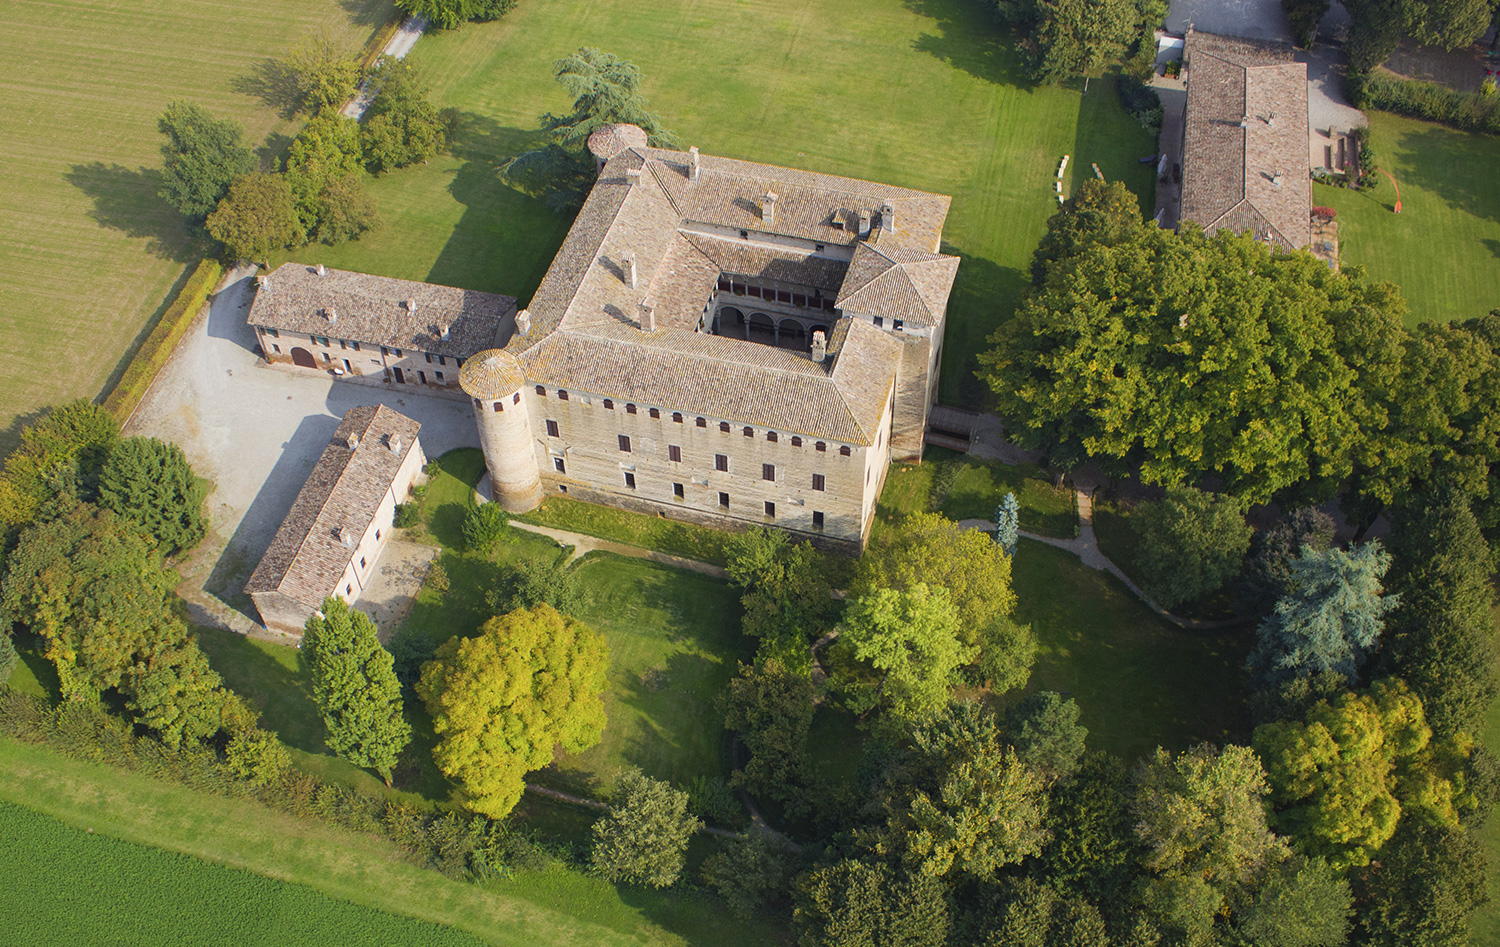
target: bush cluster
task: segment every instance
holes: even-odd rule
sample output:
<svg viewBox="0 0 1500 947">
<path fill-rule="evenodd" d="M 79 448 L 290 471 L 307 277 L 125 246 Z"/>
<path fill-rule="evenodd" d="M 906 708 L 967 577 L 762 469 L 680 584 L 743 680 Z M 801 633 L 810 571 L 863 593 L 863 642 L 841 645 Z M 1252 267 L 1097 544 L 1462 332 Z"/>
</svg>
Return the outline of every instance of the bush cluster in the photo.
<svg viewBox="0 0 1500 947">
<path fill-rule="evenodd" d="M 104 401 L 102 406 L 123 425 L 169 358 L 201 307 L 215 287 L 222 273 L 222 267 L 217 261 L 206 259 L 199 262 Z"/>
<path fill-rule="evenodd" d="M 1362 110 L 1376 109 L 1439 123 L 1466 131 L 1500 134 L 1500 97 L 1478 93 L 1466 93 L 1433 83 L 1406 79 L 1386 73 L 1372 73 L 1359 77 L 1351 76 L 1347 84 L 1351 102 Z"/>
</svg>

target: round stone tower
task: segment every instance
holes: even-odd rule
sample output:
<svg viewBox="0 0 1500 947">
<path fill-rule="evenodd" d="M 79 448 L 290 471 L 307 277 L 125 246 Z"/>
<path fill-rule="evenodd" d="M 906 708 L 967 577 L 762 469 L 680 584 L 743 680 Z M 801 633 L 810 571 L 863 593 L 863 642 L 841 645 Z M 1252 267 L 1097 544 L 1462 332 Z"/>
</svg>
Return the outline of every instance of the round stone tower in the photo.
<svg viewBox="0 0 1500 947">
<path fill-rule="evenodd" d="M 524 512 L 534 509 L 540 502 L 542 491 L 526 399 L 521 392 L 526 380 L 515 356 L 494 348 L 477 354 L 463 364 L 459 378 L 461 387 L 471 398 L 481 444 L 490 478 L 492 499 L 509 512 Z"/>
</svg>

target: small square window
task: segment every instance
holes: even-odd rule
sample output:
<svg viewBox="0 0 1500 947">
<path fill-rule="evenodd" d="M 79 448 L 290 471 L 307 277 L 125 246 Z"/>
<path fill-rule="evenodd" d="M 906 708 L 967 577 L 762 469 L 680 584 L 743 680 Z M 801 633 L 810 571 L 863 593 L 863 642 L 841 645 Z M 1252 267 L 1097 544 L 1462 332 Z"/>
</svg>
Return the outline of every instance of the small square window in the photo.
<svg viewBox="0 0 1500 947">
<path fill-rule="evenodd" d="M 360 557 L 360 568 L 366 568 L 367 564 L 367 561 L 365 557 Z"/>
<path fill-rule="evenodd" d="M 827 446 L 825 442 L 819 441 L 815 443 L 815 450 L 819 452 L 826 452 Z"/>
<path fill-rule="evenodd" d="M 679 412 L 674 412 L 672 415 L 672 421 L 675 423 L 683 423 L 683 415 Z"/>
<path fill-rule="evenodd" d="M 825 244 L 819 243 L 815 243 L 815 252 L 824 252 L 826 248 Z"/>
<path fill-rule="evenodd" d="M 850 456 L 852 452 L 850 446 L 845 445 L 840 447 L 839 451 L 840 455 L 846 457 Z"/>
<path fill-rule="evenodd" d="M 632 415 L 637 414 L 637 406 L 632 403 L 627 403 L 626 408 L 626 413 Z"/>
<path fill-rule="evenodd" d="M 561 401 L 569 401 L 569 393 L 565 390 L 558 389 L 557 396 Z"/>
<path fill-rule="evenodd" d="M 438 371 L 434 373 L 435 375 L 435 379 L 439 382 L 444 382 L 444 372 Z"/>
<path fill-rule="evenodd" d="M 272 347 L 273 353 L 277 354 L 281 354 L 281 349 L 280 351 L 279 345 L 273 344 Z"/>
<path fill-rule="evenodd" d="M 564 474 L 566 473 L 565 462 L 563 458 L 554 458 L 554 467 L 556 472 Z"/>
<path fill-rule="evenodd" d="M 610 399 L 603 399 L 603 407 L 608 410 L 614 410 L 614 402 Z"/>
<path fill-rule="evenodd" d="M 681 462 L 682 458 L 681 447 L 677 445 L 669 445 L 668 451 L 669 457 L 669 461 L 674 462 Z"/>
<path fill-rule="evenodd" d="M 769 442 L 774 443 L 778 442 L 778 436 L 777 432 L 769 431 L 766 436 L 766 440 Z"/>
<path fill-rule="evenodd" d="M 519 404 L 521 395 L 517 391 L 513 396 L 513 404 Z"/>
<path fill-rule="evenodd" d="M 791 439 L 791 445 L 794 447 L 798 447 L 802 446 L 802 437 L 794 435 Z"/>
<path fill-rule="evenodd" d="M 545 423 L 548 436 L 553 437 L 560 437 L 559 432 L 558 423 L 554 420 L 548 418 Z"/>
<path fill-rule="evenodd" d="M 730 505 L 729 494 L 726 492 L 719 492 L 718 496 L 719 504 L 722 507 L 727 509 Z"/>
<path fill-rule="evenodd" d="M 707 419 L 699 416 L 696 420 L 696 426 L 699 428 L 706 428 L 707 424 Z"/>
<path fill-rule="evenodd" d="M 660 419 L 660 411 L 655 408 L 650 408 L 648 412 L 649 417 L 653 419 Z"/>
<path fill-rule="evenodd" d="M 375 533 L 375 538 L 377 541 L 380 540 L 382 535 L 381 530 L 377 529 Z"/>
<path fill-rule="evenodd" d="M 546 397 L 546 388 L 542 385 L 536 385 L 535 388 L 535 393 L 539 396 Z"/>
<path fill-rule="evenodd" d="M 762 479 L 766 481 L 775 481 L 775 466 L 772 464 L 762 464 Z"/>
<path fill-rule="evenodd" d="M 424 353 L 426 363 L 431 364 L 433 360 L 433 357 L 431 353 Z"/>
<path fill-rule="evenodd" d="M 684 484 L 680 483 L 673 483 L 674 491 L 674 496 L 679 499 L 685 498 L 685 493 Z"/>
<path fill-rule="evenodd" d="M 824 526 L 824 513 L 820 511 L 814 511 L 812 515 L 812 523 L 815 529 L 822 529 Z"/>
<path fill-rule="evenodd" d="M 774 518 L 776 514 L 776 507 L 774 502 L 770 501 L 764 501 L 764 512 L 766 517 L 770 518 Z"/>
<path fill-rule="evenodd" d="M 398 358 L 404 357 L 402 349 L 394 349 L 394 356 Z"/>
<path fill-rule="evenodd" d="M 730 424 L 727 422 L 720 422 L 719 426 L 721 433 L 729 433 L 730 429 Z"/>
<path fill-rule="evenodd" d="M 715 454 L 715 471 L 727 472 L 729 468 L 729 460 L 727 456 L 722 454 Z"/>
<path fill-rule="evenodd" d="M 627 471 L 624 475 L 624 481 L 626 486 L 631 489 L 636 489 L 636 483 L 635 474 Z"/>
<path fill-rule="evenodd" d="M 350 345 L 353 351 L 357 352 L 361 351 L 361 344 L 357 341 L 351 341 Z"/>
<path fill-rule="evenodd" d="M 559 484 L 558 487 L 560 493 L 566 494 L 568 491 L 568 485 Z"/>
<path fill-rule="evenodd" d="M 894 330 L 899 331 L 903 330 L 904 321 L 898 318 L 893 320 L 893 326 Z"/>
<path fill-rule="evenodd" d="M 873 323 L 876 328 L 883 327 L 884 321 L 883 317 L 879 316 L 873 316 Z"/>
<path fill-rule="evenodd" d="M 619 450 L 623 452 L 631 452 L 631 438 L 627 435 L 618 435 L 618 442 Z"/>
<path fill-rule="evenodd" d="M 493 413 L 500 413 L 504 411 L 503 402 L 498 401 L 493 404 Z"/>
<path fill-rule="evenodd" d="M 275 338 L 279 338 L 279 331 L 274 328 L 265 328 L 264 330 L 265 334 L 271 337 Z"/>
<path fill-rule="evenodd" d="M 744 437 L 750 438 L 754 436 L 754 432 L 753 428 L 749 426 L 745 426 L 742 432 Z"/>
<path fill-rule="evenodd" d="M 826 491 L 826 482 L 824 474 L 812 474 L 812 489 L 815 491 Z"/>
</svg>

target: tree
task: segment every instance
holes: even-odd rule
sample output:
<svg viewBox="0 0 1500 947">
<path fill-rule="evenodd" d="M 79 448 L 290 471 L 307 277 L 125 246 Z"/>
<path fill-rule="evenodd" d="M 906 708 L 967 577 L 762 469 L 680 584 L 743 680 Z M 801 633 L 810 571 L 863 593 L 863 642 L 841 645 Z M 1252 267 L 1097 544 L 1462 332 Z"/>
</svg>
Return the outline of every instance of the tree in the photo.
<svg viewBox="0 0 1500 947">
<path fill-rule="evenodd" d="M 733 783 L 760 797 L 778 800 L 793 810 L 799 810 L 802 792 L 808 781 L 808 742 L 815 709 L 815 688 L 808 676 L 790 671 L 773 657 L 755 666 L 742 664 L 722 698 L 725 728 L 738 733 L 750 756 L 744 767 L 733 774 Z"/>
<path fill-rule="evenodd" d="M 1014 493 L 1008 491 L 997 508 L 995 542 L 1004 550 L 1007 555 L 1013 558 L 1019 541 L 1019 507 Z"/>
<path fill-rule="evenodd" d="M 1056 466 L 1073 467 L 1091 457 L 1118 474 L 1138 469 L 1145 482 L 1169 485 L 1217 476 L 1225 493 L 1245 503 L 1265 502 L 1281 489 L 1304 483 L 1330 494 L 1369 449 L 1364 432 L 1377 430 L 1385 415 L 1381 401 L 1398 371 L 1404 303 L 1389 284 L 1369 284 L 1355 267 L 1335 274 L 1308 254 L 1278 254 L 1249 236 L 1220 231 L 1209 237 L 1190 225 L 1179 234 L 1143 226 L 1114 243 L 1095 243 L 1051 266 L 1045 283 L 992 338 L 996 348 L 979 356 L 982 377 L 994 391 L 1010 437 L 1026 447 L 1047 452 Z"/>
<path fill-rule="evenodd" d="M 1358 878 L 1360 942 L 1375 947 L 1465 947 L 1469 942 L 1469 917 L 1476 907 L 1488 900 L 1487 860 L 1481 844 L 1471 833 L 1449 827 L 1407 823 L 1381 853 L 1380 864 Z"/>
<path fill-rule="evenodd" d="M 55 409 L 22 430 L 19 444 L 6 460 L 0 479 L 0 550 L 10 550 L 21 528 L 33 522 L 43 501 L 54 494 L 54 478 L 60 470 L 68 470 L 75 480 L 86 482 L 94 478 L 119 437 L 119 425 L 112 415 L 87 400 L 75 400 Z"/>
<path fill-rule="evenodd" d="M 970 911 L 963 921 L 964 942 L 979 947 L 1109 947 L 1110 942 L 1103 918 L 1097 908 L 1083 899 L 1061 893 L 1050 886 L 1029 877 L 1006 878 L 999 884 L 986 886 L 978 909 Z"/>
<path fill-rule="evenodd" d="M 4 686 L 9 680 L 19 660 L 19 656 L 14 644 L 12 635 L 8 632 L 0 634 L 0 687 Z"/>
<path fill-rule="evenodd" d="M 309 238 L 327 245 L 335 245 L 355 239 L 380 223 L 380 216 L 375 201 L 365 190 L 363 177 L 359 175 L 346 175 L 332 178 L 325 182 L 317 197 L 317 223 L 309 233 Z"/>
<path fill-rule="evenodd" d="M 864 662 L 876 672 L 873 679 L 864 674 L 846 673 L 841 683 L 852 710 L 863 715 L 881 706 L 895 722 L 913 721 L 942 707 L 958 680 L 957 670 L 974 657 L 974 649 L 963 644 L 958 637 L 958 617 L 946 590 L 915 583 L 909 590 L 883 589 L 864 595 L 847 608 L 836 647 L 845 651 L 853 661 Z"/>
<path fill-rule="evenodd" d="M 125 682 L 128 708 L 134 712 L 138 722 L 157 731 L 162 742 L 170 746 L 181 746 L 210 739 L 222 730 L 235 730 L 240 722 L 254 717 L 234 694 L 227 690 L 194 639 L 184 636 L 173 645 L 138 657 Z"/>
<path fill-rule="evenodd" d="M 364 190 L 363 156 L 359 123 L 331 111 L 313 117 L 293 141 L 287 158 L 285 176 L 292 190 L 300 224 L 312 239 L 331 245 L 355 238 L 377 222 L 378 214 L 374 202 Z"/>
<path fill-rule="evenodd" d="M 1351 0 L 1347 8 L 1352 17 L 1348 45 L 1349 67 L 1352 74 L 1366 72 L 1385 62 L 1402 39 L 1410 39 L 1424 45 L 1441 45 L 1450 50 L 1477 40 L 1489 26 L 1492 9 L 1487 0 Z"/>
<path fill-rule="evenodd" d="M 407 60 L 382 57 L 371 72 L 369 81 L 374 94 L 361 129 L 361 149 L 370 172 L 380 174 L 426 160 L 446 148 L 451 141 L 455 112 L 440 112 L 430 100 L 428 87 Z"/>
<path fill-rule="evenodd" d="M 502 819 L 518 802 L 524 787 L 524 774 L 553 762 L 555 748 L 576 753 L 600 741 L 605 723 L 603 699 L 609 653 L 603 637 L 544 604 L 531 609 L 514 612 L 486 621 L 475 638 L 449 640 L 426 667 L 416 690 L 433 717 L 434 730 L 439 739 L 433 755 L 440 769 L 459 784 L 476 812 Z"/>
<path fill-rule="evenodd" d="M 487 555 L 503 542 L 510 542 L 513 538 L 509 525 L 509 517 L 499 503 L 489 502 L 470 508 L 462 522 L 462 533 L 465 545 L 470 550 Z"/>
<path fill-rule="evenodd" d="M 1210 595 L 1239 573 L 1252 534 L 1237 502 L 1186 486 L 1169 487 L 1164 500 L 1141 503 L 1139 510 L 1140 541 L 1138 558 L 1145 575 L 1144 589 L 1159 605 L 1169 609 Z"/>
<path fill-rule="evenodd" d="M 1347 693 L 1331 703 L 1316 704 L 1304 722 L 1271 723 L 1256 729 L 1254 747 L 1265 764 L 1278 810 L 1275 825 L 1295 838 L 1299 848 L 1313 857 L 1325 858 L 1337 869 L 1367 865 L 1374 854 L 1393 836 L 1404 813 L 1425 822 L 1457 825 L 1459 808 L 1468 804 L 1460 772 L 1468 747 L 1450 742 L 1433 745 L 1419 700 L 1401 680 L 1377 680 L 1366 694 Z"/>
<path fill-rule="evenodd" d="M 1011 742 L 1023 762 L 1051 782 L 1068 779 L 1076 771 L 1083 756 L 1088 729 L 1079 724 L 1079 708 L 1072 699 L 1064 699 L 1055 691 L 1040 691 L 1024 699 L 1007 713 L 1006 728 Z"/>
<path fill-rule="evenodd" d="M 1054 787 L 1047 819 L 1049 842 L 1039 861 L 1049 882 L 1062 891 L 1076 894 L 1100 905 L 1115 906 L 1121 901 L 1133 875 L 1136 846 L 1134 822 L 1130 809 L 1131 785 L 1128 770 L 1119 758 L 1100 750 L 1087 753 L 1071 780 Z"/>
<path fill-rule="evenodd" d="M 207 494 L 207 484 L 196 476 L 180 447 L 154 438 L 133 437 L 120 440 L 111 450 L 99 474 L 99 505 L 143 529 L 157 549 L 167 556 L 191 550 L 205 536 L 207 524 L 202 507 Z"/>
<path fill-rule="evenodd" d="M 943 947 L 947 941 L 950 917 L 941 886 L 933 878 L 902 876 L 886 867 L 853 860 L 845 860 L 802 876 L 797 883 L 794 923 L 799 932 L 798 947 Z"/>
<path fill-rule="evenodd" d="M 1330 0 L 1282 0 L 1282 6 L 1288 17 L 1289 23 L 1298 45 L 1306 49 L 1311 49 L 1316 40 L 1319 24 L 1331 5 Z"/>
<path fill-rule="evenodd" d="M 306 623 L 300 652 L 311 679 L 313 691 L 326 731 L 326 743 L 334 752 L 358 766 L 372 768 L 391 786 L 391 773 L 402 751 L 411 740 L 411 728 L 404 718 L 400 683 L 395 674 L 392 656 L 378 641 L 376 625 L 369 617 L 336 597 L 330 597 Z"/>
<path fill-rule="evenodd" d="M 1346 942 L 1353 909 L 1349 884 L 1332 866 L 1321 860 L 1291 857 L 1276 866 L 1252 896 L 1236 907 L 1231 942 L 1242 947 L 1338 947 Z"/>
<path fill-rule="evenodd" d="M 293 89 L 293 104 L 297 110 L 316 116 L 328 110 L 336 110 L 355 94 L 362 72 L 358 56 L 341 46 L 326 30 L 296 46 L 276 65 L 277 71 L 286 77 Z"/>
<path fill-rule="evenodd" d="M 1143 229 L 1144 223 L 1136 195 L 1121 181 L 1108 182 L 1090 177 L 1082 183 L 1047 222 L 1047 230 L 1034 253 L 1031 271 L 1033 285 L 1042 286 L 1050 269 L 1056 263 L 1069 261 L 1094 245 L 1112 246 Z"/>
<path fill-rule="evenodd" d="M 1390 566 L 1390 556 L 1374 541 L 1345 550 L 1333 548 L 1320 552 L 1305 547 L 1301 556 L 1291 563 L 1291 590 L 1278 602 L 1275 613 L 1262 622 L 1257 631 L 1258 642 L 1247 663 L 1260 682 L 1276 685 L 1290 678 L 1334 671 L 1353 682 L 1364 659 L 1374 650 L 1387 616 L 1397 604 L 1397 597 L 1384 595 L 1381 580 Z"/>
<path fill-rule="evenodd" d="M 742 588 L 743 628 L 745 634 L 760 639 L 757 662 L 774 659 L 792 671 L 806 675 L 811 669 L 809 637 L 822 631 L 833 619 L 836 608 L 822 562 L 809 542 L 793 543 L 784 531 L 765 528 L 754 528 L 733 535 L 726 545 L 726 569 L 731 580 Z"/>
<path fill-rule="evenodd" d="M 283 176 L 263 173 L 253 173 L 236 178 L 218 207 L 206 220 L 206 230 L 224 245 L 226 254 L 234 260 L 266 260 L 271 252 L 305 240 L 305 233 L 302 229 L 296 211 L 291 187 Z"/>
<path fill-rule="evenodd" d="M 594 870 L 610 881 L 645 885 L 660 888 L 672 885 L 682 873 L 688 841 L 703 824 L 687 812 L 688 795 L 672 788 L 670 784 L 644 776 L 637 770 L 629 770 L 620 777 L 617 791 L 618 799 L 607 815 L 593 825 L 594 844 L 591 857 Z"/>
<path fill-rule="evenodd" d="M 1332 544 L 1335 533 L 1335 523 L 1330 515 L 1318 509 L 1304 507 L 1291 512 L 1266 529 L 1256 532 L 1251 541 L 1251 551 L 1246 561 L 1241 596 L 1248 609 L 1260 614 L 1268 613 L 1291 588 L 1291 563 L 1305 546 L 1321 553 Z"/>
<path fill-rule="evenodd" d="M 786 894 L 792 863 L 792 853 L 784 840 L 768 831 L 752 827 L 751 831 L 728 842 L 723 850 L 707 859 L 702 867 L 705 880 L 724 898 L 733 914 L 745 920 L 761 915 L 764 908 Z"/>
<path fill-rule="evenodd" d="M 1098 76 L 1105 66 L 1120 58 L 1137 33 L 1140 11 L 1132 0 L 1036 0 L 1037 22 L 1032 37 L 1032 76 L 1041 82 L 1058 83 L 1076 76 Z"/>
<path fill-rule="evenodd" d="M 1393 517 L 1392 536 L 1393 567 L 1390 584 L 1399 603 L 1390 618 L 1381 666 L 1405 679 L 1422 703 L 1429 723 L 1438 737 L 1481 733 L 1487 711 L 1497 694 L 1493 613 L 1495 602 L 1491 580 L 1492 554 L 1465 499 L 1454 490 L 1438 498 L 1416 501 Z"/>
<path fill-rule="evenodd" d="M 397 679 L 404 688 L 414 688 L 421 677 L 424 665 L 434 657 L 437 649 L 437 641 L 427 632 L 406 622 L 393 634 L 387 646 L 392 656 L 393 670 Z"/>
<path fill-rule="evenodd" d="M 397 7 L 413 15 L 426 18 L 431 25 L 439 29 L 452 30 L 469 21 L 489 21 L 498 19 L 515 7 L 517 0 L 398 0 Z"/>
<path fill-rule="evenodd" d="M 487 602 L 495 613 L 502 614 L 519 609 L 531 608 L 544 603 L 566 615 L 577 616 L 584 606 L 584 598 L 566 562 L 560 559 L 542 560 L 523 558 L 511 565 L 502 575 L 496 588 L 486 595 Z"/>
<path fill-rule="evenodd" d="M 236 121 L 215 119 L 205 108 L 188 102 L 173 101 L 158 119 L 158 128 L 168 139 L 161 149 L 164 158 L 162 199 L 192 220 L 203 220 L 218 205 L 234 180 L 255 170 L 255 157 L 242 141 L 243 129 Z"/>
</svg>

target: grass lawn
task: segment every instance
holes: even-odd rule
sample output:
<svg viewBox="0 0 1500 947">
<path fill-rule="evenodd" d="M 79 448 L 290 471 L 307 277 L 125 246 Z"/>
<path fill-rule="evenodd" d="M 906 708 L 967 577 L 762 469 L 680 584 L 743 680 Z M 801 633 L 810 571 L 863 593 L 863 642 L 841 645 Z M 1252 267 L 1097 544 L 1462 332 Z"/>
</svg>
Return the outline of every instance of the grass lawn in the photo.
<svg viewBox="0 0 1500 947">
<path fill-rule="evenodd" d="M 1245 688 L 1241 666 L 1251 642 L 1249 632 L 1207 633 L 1184 631 L 1160 619 L 1113 577 L 1084 566 L 1072 553 L 1023 539 L 1013 566 L 1013 579 L 1019 602 L 1016 617 L 1032 626 L 1041 648 L 1030 682 L 1033 688 L 1058 690 L 1078 702 L 1091 746 L 1110 750 L 1131 759 L 1160 745 L 1177 750 L 1201 741 L 1248 740 L 1249 722 L 1243 699 Z"/>
<path fill-rule="evenodd" d="M 245 124 L 251 146 L 294 132 L 295 125 L 265 106 L 242 82 L 259 63 L 324 28 L 356 50 L 391 13 L 391 0 L 267 0 L 253 4 L 226 4 L 203 0 L 140 0 L 128 3 L 18 1 L 6 4 L 7 34 L 19 38 L 0 90 L 0 205 L 0 454 L 15 446 L 15 419 L 73 397 L 95 397 L 144 334 L 199 251 L 179 216 L 158 198 L 160 161 L 157 116 L 174 99 L 192 100 Z"/>
<path fill-rule="evenodd" d="M 102 924 L 93 940 L 87 929 L 70 936 L 56 911 L 37 944 L 202 943 L 205 930 L 233 930 L 234 943 L 252 943 L 253 928 L 204 922 L 208 912 L 253 912 L 256 923 L 284 938 L 265 942 L 294 944 L 299 924 L 327 931 L 354 918 L 373 943 L 467 943 L 466 937 L 428 927 L 437 923 L 495 945 L 691 945 L 739 947 L 779 942 L 780 933 L 767 923 L 729 920 L 716 902 L 686 894 L 617 887 L 572 869 L 519 874 L 513 879 L 480 885 L 450 880 L 404 861 L 392 843 L 289 816 L 252 802 L 210 795 L 96 764 L 69 760 L 51 751 L 0 738 L 0 801 L 29 807 L 77 829 L 94 829 L 80 843 L 92 846 L 83 865 L 70 858 L 55 871 L 37 872 L 39 852 L 4 860 L 3 870 L 27 876 L 5 887 L 12 892 L 46 879 L 47 895 L 67 891 L 68 915 L 86 919 L 80 899 L 89 870 L 104 867 L 117 839 L 205 860 L 201 862 L 142 854 L 142 866 L 170 864 L 175 883 L 198 885 L 200 895 L 172 902 L 182 918 L 199 921 L 190 935 L 174 940 L 142 933 L 166 929 L 171 911 L 142 922 L 162 927 L 136 927 L 108 938 Z M 215 884 L 221 897 L 227 884 L 208 862 L 315 889 L 315 896 L 265 888 L 253 901 L 206 897 L 205 884 Z M 94 902 L 127 919 L 132 905 L 152 904 L 140 875 L 123 872 L 89 882 L 102 891 Z M 357 933 L 344 938 L 331 933 L 318 943 L 360 943 Z M 279 892 L 280 902 L 267 905 L 264 892 Z M 424 924 L 403 921 L 377 912 L 399 913 Z M 18 823 L 5 819 L 10 839 L 17 835 Z M 4 910 L 11 925 L 25 914 Z M 128 897 L 111 887 L 128 884 Z"/>
<path fill-rule="evenodd" d="M 530 298 L 569 223 L 504 184 L 495 173 L 503 161 L 534 143 L 541 113 L 563 111 L 571 104 L 551 75 L 551 62 L 585 45 L 601 47 L 638 63 L 652 107 L 685 143 L 712 153 L 926 189 L 953 195 L 945 248 L 964 257 L 951 303 L 941 394 L 943 401 L 978 400 L 978 386 L 967 378 L 970 357 L 1014 307 L 1033 250 L 1056 203 L 1052 190 L 1057 161 L 1071 153 L 1069 191 L 1097 162 L 1106 177 L 1124 179 L 1151 207 L 1152 170 L 1135 159 L 1156 151 L 1155 141 L 1119 107 L 1110 79 L 1072 88 L 1031 87 L 1021 76 L 1013 38 L 996 29 L 981 5 L 964 0 L 864 0 L 855 16 L 844 0 L 656 0 L 650 3 L 524 3 L 501 21 L 423 37 L 410 57 L 431 79 L 438 102 L 462 111 L 466 124 L 453 155 L 383 178 L 372 187 L 386 222 L 380 230 L 341 248 L 309 247 L 294 253 L 295 259 Z"/>
<path fill-rule="evenodd" d="M 1035 465 L 1011 465 L 975 458 L 938 448 L 929 448 L 921 465 L 893 465 L 880 500 L 881 516 L 930 511 L 934 499 L 938 500 L 936 511 L 955 521 L 973 518 L 993 521 L 997 506 L 1006 492 L 1014 492 L 1020 505 L 1021 530 L 1049 536 L 1071 539 L 1075 534 L 1077 514 L 1072 490 L 1053 486 L 1050 478 Z"/>
<path fill-rule="evenodd" d="M 1365 193 L 1315 184 L 1313 204 L 1331 206 L 1339 212 L 1341 256 L 1344 263 L 1363 264 L 1373 278 L 1397 282 L 1409 303 L 1408 326 L 1427 321 L 1474 318 L 1500 306 L 1500 207 L 1500 187 L 1496 187 L 1496 168 L 1500 166 L 1500 137 L 1462 132 L 1434 124 L 1374 111 L 1369 117 L 1379 164 L 1394 176 L 1400 187 L 1402 214 L 1392 214 L 1396 194 L 1383 175 L 1377 189 Z"/>
<path fill-rule="evenodd" d="M 635 513 L 558 496 L 547 496 L 536 510 L 516 517 L 524 522 L 594 536 L 690 559 L 722 565 L 726 560 L 726 543 L 733 534 L 728 530 L 719 530 L 645 514 Z"/>
</svg>

